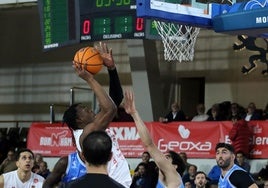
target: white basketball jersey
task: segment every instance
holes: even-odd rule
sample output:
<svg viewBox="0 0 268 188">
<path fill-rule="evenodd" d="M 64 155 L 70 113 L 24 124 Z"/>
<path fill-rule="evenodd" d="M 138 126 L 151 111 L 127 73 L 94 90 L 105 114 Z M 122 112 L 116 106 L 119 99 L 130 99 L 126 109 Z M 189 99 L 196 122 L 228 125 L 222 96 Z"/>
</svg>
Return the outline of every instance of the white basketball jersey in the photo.
<svg viewBox="0 0 268 188">
<path fill-rule="evenodd" d="M 13 171 L 6 173 L 3 174 L 4 180 L 4 188 L 42 188 L 43 182 L 44 182 L 44 178 L 41 176 L 37 174 L 31 172 L 31 176 L 29 180 L 28 181 L 23 183 L 23 182 L 19 179 L 18 174 L 16 169 L 15 171 Z"/>
<path fill-rule="evenodd" d="M 110 137 L 112 141 L 112 149 L 113 155 L 111 160 L 109 161 L 107 169 L 108 173 L 109 176 L 118 182 L 126 187 L 130 187 L 132 181 L 129 168 L 128 163 L 120 149 L 119 146 L 117 139 L 115 135 L 110 129 L 106 129 L 106 132 Z M 80 135 L 81 135 L 83 130 L 81 129 L 73 131 L 73 133 L 75 138 L 76 144 L 77 149 L 81 152 L 81 148 L 79 142 Z"/>
</svg>

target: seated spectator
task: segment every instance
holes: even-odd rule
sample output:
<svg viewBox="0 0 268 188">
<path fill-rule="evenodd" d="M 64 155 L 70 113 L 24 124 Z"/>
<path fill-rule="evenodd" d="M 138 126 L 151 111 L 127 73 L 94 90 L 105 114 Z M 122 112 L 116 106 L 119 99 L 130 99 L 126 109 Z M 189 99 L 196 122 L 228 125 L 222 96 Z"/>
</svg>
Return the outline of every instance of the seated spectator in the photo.
<svg viewBox="0 0 268 188">
<path fill-rule="evenodd" d="M 190 181 L 186 181 L 184 184 L 184 188 L 193 188 L 191 182 Z"/>
<path fill-rule="evenodd" d="M 188 158 L 186 153 L 184 152 L 180 152 L 179 154 L 180 156 L 183 160 L 186 166 L 185 170 L 183 174 L 184 175 L 188 173 L 189 167 L 193 164 L 189 163 L 188 162 Z"/>
<path fill-rule="evenodd" d="M 268 180 L 268 163 L 267 161 L 267 165 L 259 171 L 257 175 L 258 177 L 258 178 L 266 180 Z"/>
<path fill-rule="evenodd" d="M 246 121 L 242 119 L 242 120 L 235 121 L 234 119 L 233 124 L 233 125 L 230 131 L 229 132 L 229 137 L 232 142 L 232 146 L 234 147 L 236 153 L 237 152 L 242 152 L 247 157 L 245 158 L 249 158 L 250 153 L 251 149 L 251 145 L 250 143 L 253 136 L 253 130 L 251 129 Z"/>
<path fill-rule="evenodd" d="M 10 147 L 10 145 L 9 141 L 6 136 L 6 133 L 5 133 L 1 131 L 0 132 L 0 162 L 1 164 L 4 160 L 5 159 L 6 159 L 7 154 Z"/>
<path fill-rule="evenodd" d="M 205 113 L 205 108 L 204 104 L 198 104 L 196 107 L 197 115 L 193 117 L 191 121 L 199 122 L 202 121 L 207 121 L 207 120 L 209 116 L 206 114 Z"/>
<path fill-rule="evenodd" d="M 263 111 L 263 115 L 262 119 L 264 120 L 268 120 L 268 103 L 267 103 L 264 110 Z"/>
<path fill-rule="evenodd" d="M 39 169 L 37 173 L 38 174 L 45 178 L 45 180 L 50 173 L 50 170 L 48 169 L 47 162 L 43 161 L 42 160 L 39 164 Z"/>
<path fill-rule="evenodd" d="M 158 181 L 158 170 L 157 166 L 155 162 L 150 160 L 151 158 L 150 154 L 148 154 L 150 153 L 146 151 L 142 153 L 142 162 L 147 164 L 147 169 L 148 175 L 150 175 L 152 180 L 151 183 L 152 183 L 152 187 L 155 187 Z M 134 172 L 137 172 L 139 168 L 139 164 L 135 169 Z"/>
<path fill-rule="evenodd" d="M 210 180 L 209 185 L 210 183 L 210 187 L 217 187 L 218 185 L 219 179 L 221 174 L 221 170 L 219 166 L 218 165 L 214 165 L 210 171 L 209 170 L 208 177 Z"/>
<path fill-rule="evenodd" d="M 235 163 L 239 166 L 241 167 L 248 172 L 250 172 L 250 170 L 251 166 L 250 165 L 246 160 L 245 156 L 244 156 L 243 152 L 236 152 L 236 158 Z"/>
<path fill-rule="evenodd" d="M 197 171 L 199 172 L 196 172 L 194 179 L 195 187 L 198 188 L 206 188 L 207 186 L 208 180 L 207 182 L 207 177 L 205 173 L 201 171 Z"/>
<path fill-rule="evenodd" d="M 12 149 L 10 149 L 7 154 L 7 156 L 5 160 L 1 163 L 0 168 L 0 174 L 6 173 L 17 169 L 16 160 L 15 151 Z"/>
<path fill-rule="evenodd" d="M 243 119 L 242 118 L 245 114 L 245 109 L 237 103 L 232 103 L 231 106 L 228 117 L 227 116 L 227 120 L 239 119 Z"/>
<path fill-rule="evenodd" d="M 160 122 L 165 123 L 175 121 L 185 121 L 186 119 L 184 112 L 181 110 L 179 104 L 176 102 L 174 102 L 171 106 L 171 111 L 164 117 L 160 117 L 159 120 Z"/>
<path fill-rule="evenodd" d="M 139 169 L 134 173 L 134 174 L 132 182 L 130 188 L 151 188 L 152 186 L 151 182 L 152 180 L 151 176 L 148 173 L 147 168 L 147 164 L 143 162 L 142 162 L 140 163 L 139 163 L 137 168 Z"/>
<path fill-rule="evenodd" d="M 188 170 L 188 174 L 187 172 L 184 176 L 183 174 L 182 180 L 184 184 L 189 181 L 191 182 L 192 187 L 195 187 L 194 178 L 195 180 L 195 175 L 197 171 L 197 166 L 195 165 L 190 165 Z"/>
<path fill-rule="evenodd" d="M 261 120 L 262 118 L 260 113 L 256 110 L 256 106 L 255 103 L 251 102 L 251 104 L 250 102 L 247 108 L 247 112 L 243 117 L 244 120 L 248 121 L 257 120 Z"/>
<path fill-rule="evenodd" d="M 263 188 L 268 188 L 268 179 L 266 179 L 263 184 Z"/>
<path fill-rule="evenodd" d="M 35 153 L 34 160 L 34 165 L 32 169 L 32 172 L 37 173 L 39 172 L 40 164 L 42 161 L 43 163 L 43 158 L 42 154 L 37 153 L 36 155 Z"/>
<path fill-rule="evenodd" d="M 214 104 L 208 112 L 209 113 L 207 113 L 209 117 L 208 117 L 207 121 L 222 121 L 224 120 L 224 116 L 223 118 L 220 113 L 220 109 L 219 104 Z"/>
</svg>

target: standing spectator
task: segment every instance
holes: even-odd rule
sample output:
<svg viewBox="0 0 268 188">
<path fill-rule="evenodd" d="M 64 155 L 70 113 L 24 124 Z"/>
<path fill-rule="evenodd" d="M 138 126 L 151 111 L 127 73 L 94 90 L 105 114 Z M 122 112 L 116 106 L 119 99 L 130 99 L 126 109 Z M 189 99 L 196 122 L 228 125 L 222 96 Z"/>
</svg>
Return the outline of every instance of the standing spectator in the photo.
<svg viewBox="0 0 268 188">
<path fill-rule="evenodd" d="M 164 117 L 160 117 L 159 120 L 160 122 L 165 123 L 171 122 L 174 121 L 185 121 L 186 119 L 184 112 L 181 110 L 179 105 L 178 102 L 174 102 L 171 106 L 171 111 Z"/>
<path fill-rule="evenodd" d="M 0 174 L 6 173 L 12 171 L 13 171 L 17 169 L 16 160 L 15 151 L 12 149 L 10 149 L 7 154 L 7 158 L 1 163 L 0 168 Z"/>
<path fill-rule="evenodd" d="M 205 105 L 203 104 L 198 104 L 196 108 L 197 114 L 197 115 L 193 117 L 191 121 L 199 122 L 202 121 L 207 121 L 208 117 L 209 117 L 205 112 Z"/>
<path fill-rule="evenodd" d="M 219 187 L 232 187 L 251 188 L 258 188 L 258 187 L 253 178 L 243 169 L 234 163 L 235 158 L 234 149 L 232 145 L 225 143 L 218 143 L 215 148 L 216 154 L 216 161 L 218 165 L 221 169 L 221 175 L 219 181 Z"/>
<path fill-rule="evenodd" d="M 34 164 L 34 155 L 32 151 L 28 149 L 21 149 L 20 151 L 19 149 L 16 159 L 16 163 L 18 167 L 18 169 L 7 173 L 2 174 L 0 177 L 0 187 L 3 188 L 12 188 L 10 187 L 19 188 L 42 188 L 43 182 L 44 182 L 44 178 L 40 175 L 36 174 L 31 171 Z"/>
<path fill-rule="evenodd" d="M 188 173 L 184 174 L 186 175 L 183 175 L 182 179 L 184 184 L 189 181 L 191 182 L 193 188 L 194 186 L 195 188 L 195 181 L 194 183 L 195 177 L 195 175 L 197 171 L 197 166 L 195 165 L 190 165 L 188 171 Z"/>
<path fill-rule="evenodd" d="M 195 187 L 198 188 L 205 188 L 207 187 L 207 183 L 208 183 L 206 174 L 202 171 L 197 171 L 199 172 L 196 172 L 194 179 Z"/>
<path fill-rule="evenodd" d="M 93 131 L 86 136 L 83 140 L 82 145 L 83 151 L 82 149 L 82 154 L 85 159 L 87 173 L 81 177 L 80 177 L 62 185 L 61 188 L 84 188 L 88 187 L 97 188 L 124 188 L 124 186 L 120 184 L 110 177 L 108 176 L 107 165 L 109 160 L 111 160 L 113 154 L 112 151 L 112 141 L 105 131 Z"/>
<path fill-rule="evenodd" d="M 253 135 L 253 132 L 246 121 L 245 120 L 241 120 L 235 121 L 234 119 L 233 124 L 233 125 L 230 131 L 229 132 L 229 137 L 231 141 L 236 153 L 238 152 L 242 152 L 247 157 L 245 158 L 249 158 L 251 147 L 250 143 L 252 139 Z"/>
<path fill-rule="evenodd" d="M 239 166 L 245 170 L 249 173 L 250 173 L 250 168 L 251 168 L 250 164 L 246 161 L 246 158 L 244 154 L 242 153 L 244 152 L 236 152 L 236 158 L 235 163 Z"/>
<path fill-rule="evenodd" d="M 247 108 L 247 112 L 243 117 L 244 120 L 248 121 L 257 120 L 261 120 L 262 118 L 260 113 L 256 110 L 256 106 L 255 103 L 251 102 L 252 103 L 249 103 Z"/>
<path fill-rule="evenodd" d="M 137 171 L 135 171 L 130 188 L 152 188 L 152 178 L 150 174 L 148 173 L 147 166 L 148 168 L 147 163 L 142 162 L 140 163 L 139 163 L 137 167 Z"/>
<path fill-rule="evenodd" d="M 48 168 L 47 162 L 43 161 L 39 163 L 39 169 L 38 174 L 45 178 L 45 180 L 50 173 L 50 170 Z"/>
</svg>

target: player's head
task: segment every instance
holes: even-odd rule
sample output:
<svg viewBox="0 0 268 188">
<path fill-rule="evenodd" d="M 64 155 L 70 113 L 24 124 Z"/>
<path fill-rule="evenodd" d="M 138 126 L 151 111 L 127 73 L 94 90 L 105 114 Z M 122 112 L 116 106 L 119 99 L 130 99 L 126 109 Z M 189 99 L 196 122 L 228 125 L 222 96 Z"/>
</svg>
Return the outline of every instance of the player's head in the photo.
<svg viewBox="0 0 268 188">
<path fill-rule="evenodd" d="M 96 166 L 102 165 L 106 165 L 111 158 L 112 154 L 112 150 L 111 152 L 112 146 L 112 141 L 110 137 L 108 136 L 106 132 L 102 131 L 94 131 L 89 134 L 86 137 L 83 141 L 82 145 L 82 149 L 83 155 L 85 159 L 88 163 L 93 165 Z"/>
<path fill-rule="evenodd" d="M 92 111 L 93 110 L 87 109 L 89 108 L 79 103 L 71 105 L 64 113 L 63 118 L 63 123 L 66 123 L 70 129 L 75 130 L 79 129 L 83 129 L 88 123 L 92 122 L 95 115 Z"/>
<path fill-rule="evenodd" d="M 182 176 L 184 171 L 185 171 L 186 166 L 185 163 L 178 153 L 177 153 L 173 151 L 168 151 L 165 155 L 167 159 L 171 159 L 172 164 L 176 166 L 176 171 Z"/>
<path fill-rule="evenodd" d="M 28 172 L 31 171 L 34 165 L 34 154 L 31 150 L 26 148 L 24 148 L 20 149 L 17 153 L 16 158 L 16 164 L 19 170 L 26 171 Z"/>
<path fill-rule="evenodd" d="M 219 167 L 223 169 L 227 169 L 233 165 L 234 163 L 235 158 L 234 149 L 232 145 L 225 143 L 218 143 L 216 146 L 215 150 L 216 152 L 216 161 Z"/>
</svg>

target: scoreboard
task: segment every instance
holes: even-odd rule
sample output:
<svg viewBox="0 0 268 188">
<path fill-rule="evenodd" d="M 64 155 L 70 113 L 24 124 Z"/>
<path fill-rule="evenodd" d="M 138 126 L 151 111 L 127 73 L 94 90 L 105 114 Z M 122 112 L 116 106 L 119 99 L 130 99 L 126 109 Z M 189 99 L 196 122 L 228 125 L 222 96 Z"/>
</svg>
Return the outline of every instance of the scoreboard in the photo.
<svg viewBox="0 0 268 188">
<path fill-rule="evenodd" d="M 88 42 L 117 39 L 139 39 L 150 38 L 150 36 L 158 35 L 154 23 L 150 20 L 136 16 L 136 0 L 38 0 L 38 7 L 39 11 L 43 48 L 45 50 L 56 48 L 63 46 L 75 44 L 83 42 Z"/>
</svg>

